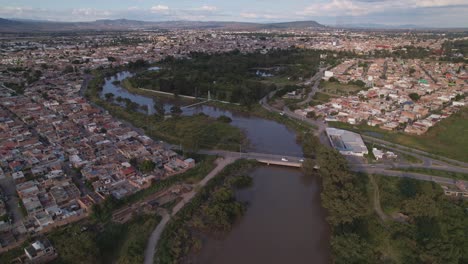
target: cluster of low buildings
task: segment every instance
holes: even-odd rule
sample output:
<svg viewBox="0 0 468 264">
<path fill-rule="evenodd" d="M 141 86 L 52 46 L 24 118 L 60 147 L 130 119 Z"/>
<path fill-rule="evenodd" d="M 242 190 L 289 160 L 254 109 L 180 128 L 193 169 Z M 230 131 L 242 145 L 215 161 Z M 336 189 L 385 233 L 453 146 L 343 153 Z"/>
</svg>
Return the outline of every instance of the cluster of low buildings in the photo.
<svg viewBox="0 0 468 264">
<path fill-rule="evenodd" d="M 0 69 L 4 74 L 0 75 L 0 182 L 0 194 L 6 190 L 17 195 L 0 195 L 0 251 L 6 250 L 19 243 L 29 234 L 45 233 L 55 227 L 79 220 L 87 216 L 93 204 L 98 203 L 110 196 L 120 199 L 148 187 L 159 180 L 181 173 L 193 167 L 196 162 L 192 159 L 184 159 L 166 146 L 163 142 L 155 141 L 129 125 L 114 118 L 108 113 L 89 103 L 80 95 L 83 80 L 80 72 L 76 72 L 81 66 L 70 62 L 65 49 L 22 49 L 11 51 L 17 55 L 12 57 L 11 63 L 1 64 Z M 154 169 L 143 171 L 138 165 L 149 161 Z M 90 61 L 96 67 L 105 65 L 105 60 Z M 71 71 L 63 71 L 69 65 L 74 65 Z"/>
<path fill-rule="evenodd" d="M 468 189 L 466 185 L 465 185 L 463 181 L 456 181 L 455 185 L 449 185 L 451 186 L 443 185 L 442 186 L 443 191 L 444 189 L 444 194 L 450 197 L 468 199 Z"/>
<path fill-rule="evenodd" d="M 354 59 L 344 62 L 326 73 L 326 80 L 333 78 L 341 83 L 355 82 L 359 80 L 365 83 L 365 88 L 356 94 L 332 98 L 329 102 L 297 111 L 297 113 L 304 115 L 311 111 L 329 121 L 338 121 L 353 124 L 366 124 L 370 126 L 378 126 L 383 129 L 392 130 L 400 130 L 410 134 L 422 134 L 441 120 L 450 116 L 468 103 L 468 72 L 463 63 L 451 63 L 431 61 L 382 59 L 370 61 L 362 61 Z"/>
</svg>

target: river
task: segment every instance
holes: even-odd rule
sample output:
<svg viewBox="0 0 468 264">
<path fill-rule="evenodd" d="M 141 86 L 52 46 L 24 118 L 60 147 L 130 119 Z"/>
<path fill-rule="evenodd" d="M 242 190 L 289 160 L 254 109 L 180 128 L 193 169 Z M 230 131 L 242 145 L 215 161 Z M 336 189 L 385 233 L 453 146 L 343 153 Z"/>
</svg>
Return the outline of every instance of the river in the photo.
<svg viewBox="0 0 468 264">
<path fill-rule="evenodd" d="M 266 263 L 273 264 L 292 263 L 296 264 L 307 263 L 329 263 L 329 232 L 325 219 L 325 213 L 320 203 L 320 185 L 317 178 L 304 176 L 300 170 L 273 166 L 261 166 L 250 173 L 254 180 L 252 187 L 237 192 L 238 199 L 249 204 L 247 211 L 224 239 L 217 239 L 211 238 L 206 240 L 200 254 L 194 257 L 194 263 L 214 264 L 219 263 L 227 264 L 246 263 Z"/>
<path fill-rule="evenodd" d="M 304 176 L 300 170 L 273 166 L 260 166 L 250 173 L 254 180 L 252 187 L 237 192 L 238 199 L 249 204 L 247 211 L 224 239 L 206 238 L 202 250 L 194 259 L 194 263 L 220 263 L 329 263 L 330 259 L 329 238 L 330 234 L 325 219 L 325 212 L 320 203 L 320 184 L 317 178 Z M 213 117 L 224 115 L 228 116 L 233 120 L 231 124 L 244 130 L 249 141 L 248 151 L 293 156 L 302 156 L 301 146 L 296 142 L 295 133 L 284 125 L 277 122 L 226 110 L 211 106 L 202 105 L 192 108 L 184 109 L 183 115 L 194 115 L 202 112 Z M 165 111 L 169 111 L 175 102 L 162 99 L 155 99 L 133 94 L 113 83 L 116 79 L 120 81 L 130 76 L 130 72 L 122 72 L 106 80 L 101 96 L 107 93 L 113 93 L 115 97 L 127 98 L 141 105 L 148 105 L 148 114 L 153 114 L 155 102 L 163 104 Z"/>
</svg>

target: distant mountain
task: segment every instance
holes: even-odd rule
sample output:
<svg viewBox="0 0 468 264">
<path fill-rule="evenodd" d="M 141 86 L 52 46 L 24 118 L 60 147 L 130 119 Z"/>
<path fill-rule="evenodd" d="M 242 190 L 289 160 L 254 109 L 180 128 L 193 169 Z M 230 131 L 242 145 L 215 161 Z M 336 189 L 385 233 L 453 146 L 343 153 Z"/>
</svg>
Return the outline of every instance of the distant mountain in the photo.
<svg viewBox="0 0 468 264">
<path fill-rule="evenodd" d="M 351 24 L 337 25 L 333 27 L 350 28 L 369 29 L 416 29 L 429 28 L 423 26 L 410 24 L 402 25 L 393 25 L 381 24 L 367 23 L 364 23 L 360 24 Z"/>
<path fill-rule="evenodd" d="M 123 19 L 109 20 L 111 19 L 98 20 L 91 22 L 60 22 L 19 19 L 6 19 L 0 18 L 0 32 L 42 32 L 55 31 L 85 31 L 90 30 L 94 31 L 117 30 L 153 29 L 241 29 L 283 29 L 322 28 L 326 27 L 314 21 L 303 21 L 274 23 L 259 23 L 237 22 L 201 21 L 174 21 L 152 22 Z"/>
<path fill-rule="evenodd" d="M 294 28 L 298 29 L 305 28 L 323 28 L 327 27 L 315 21 L 295 21 L 293 22 L 289 22 L 275 23 L 265 24 L 264 26 L 265 28 L 280 29 Z"/>
</svg>

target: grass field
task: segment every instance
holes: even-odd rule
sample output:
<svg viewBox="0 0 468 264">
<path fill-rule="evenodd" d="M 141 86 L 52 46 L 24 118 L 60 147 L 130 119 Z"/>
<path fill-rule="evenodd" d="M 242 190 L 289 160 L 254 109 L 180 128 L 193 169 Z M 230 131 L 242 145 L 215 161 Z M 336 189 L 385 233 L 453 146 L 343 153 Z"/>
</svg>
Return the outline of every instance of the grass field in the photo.
<svg viewBox="0 0 468 264">
<path fill-rule="evenodd" d="M 326 103 L 331 100 L 330 99 L 334 97 L 332 95 L 320 92 L 317 92 L 312 99 L 314 99 L 311 101 L 311 105 L 317 105 Z"/>
<path fill-rule="evenodd" d="M 330 126 L 354 131 L 364 133 L 369 132 L 378 133 L 381 137 L 381 139 L 385 140 L 409 147 L 422 150 L 432 154 L 438 155 L 461 161 L 468 162 L 468 108 L 462 108 L 459 112 L 444 120 L 443 120 L 430 129 L 426 134 L 419 136 L 405 134 L 401 132 L 386 131 L 377 127 L 373 127 L 365 125 L 353 125 L 336 122 L 329 122 Z"/>
<path fill-rule="evenodd" d="M 339 96 L 353 95 L 364 89 L 364 88 L 357 85 L 343 84 L 336 82 L 330 82 L 326 81 L 321 83 L 320 87 L 323 92 Z"/>
</svg>

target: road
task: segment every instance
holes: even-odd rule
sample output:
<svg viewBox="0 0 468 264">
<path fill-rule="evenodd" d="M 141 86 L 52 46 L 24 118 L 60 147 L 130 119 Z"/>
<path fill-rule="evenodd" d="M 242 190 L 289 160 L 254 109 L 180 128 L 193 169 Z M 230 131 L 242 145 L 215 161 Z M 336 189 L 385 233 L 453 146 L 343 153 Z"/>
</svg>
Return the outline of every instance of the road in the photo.
<svg viewBox="0 0 468 264">
<path fill-rule="evenodd" d="M 433 154 L 420 150 L 408 147 L 376 138 L 366 135 L 362 135 L 362 138 L 367 142 L 371 142 L 383 145 L 387 148 L 391 148 L 400 151 L 407 151 L 408 154 L 412 155 L 417 154 L 423 156 L 426 158 L 430 157 L 434 157 L 436 162 L 444 161 L 449 163 L 456 164 L 459 166 L 468 167 L 468 163 L 456 160 Z"/>
<path fill-rule="evenodd" d="M 318 72 L 309 80 L 304 83 L 304 85 L 310 85 L 312 82 L 312 88 L 307 97 L 305 100 L 297 104 L 302 105 L 303 105 L 307 104 L 312 101 L 313 97 L 318 90 L 318 87 L 320 83 L 320 81 L 323 77 L 324 71 L 328 68 L 326 67 L 324 68 L 320 68 Z"/>
<path fill-rule="evenodd" d="M 468 163 L 463 162 L 432 154 L 390 142 L 365 135 L 362 135 L 364 141 L 375 143 L 382 145 L 386 148 L 397 151 L 417 157 L 423 161 L 423 165 L 411 165 L 400 163 L 395 163 L 391 166 L 387 165 L 376 165 L 376 167 L 371 167 L 366 164 L 350 164 L 353 171 L 371 173 L 396 177 L 407 177 L 421 180 L 437 182 L 443 184 L 455 184 L 455 179 L 426 175 L 421 173 L 405 172 L 390 170 L 393 168 L 409 168 L 413 167 L 440 170 L 463 173 L 468 173 Z M 323 145 L 330 146 L 327 138 L 325 134 L 325 129 L 327 128 L 327 124 L 320 120 L 313 120 L 297 114 L 284 107 L 282 111 L 272 107 L 268 103 L 268 99 L 274 95 L 275 91 L 261 99 L 260 104 L 268 111 L 280 113 L 294 119 L 310 124 L 317 128 L 316 134 Z M 468 185 L 468 181 L 462 181 L 467 185 Z M 429 157 L 435 157 L 435 159 Z M 458 166 L 452 165 L 457 164 Z"/>
<path fill-rule="evenodd" d="M 444 184 L 454 184 L 455 180 L 450 178 L 427 175 L 421 173 L 396 171 L 396 169 L 421 168 L 456 172 L 468 174 L 468 168 L 459 167 L 448 164 L 444 165 L 436 165 L 432 163 L 426 164 L 412 164 L 412 165 L 401 163 L 381 164 L 349 163 L 351 170 L 358 172 L 363 172 L 399 177 L 407 177 L 427 181 L 432 181 Z M 229 158 L 241 158 L 261 160 L 266 160 L 281 161 L 282 158 L 286 158 L 288 162 L 297 163 L 301 163 L 302 157 L 283 156 L 270 154 L 256 153 L 243 153 L 220 150 L 200 150 L 199 154 L 217 155 Z M 464 181 L 467 186 L 468 186 L 468 181 Z"/>
<path fill-rule="evenodd" d="M 375 181 L 375 179 L 373 175 L 369 174 L 369 179 L 373 189 L 373 204 L 374 210 L 381 220 L 384 222 L 388 219 L 388 217 L 383 211 L 381 207 L 380 200 L 379 186 L 378 185 Z"/>
<path fill-rule="evenodd" d="M 407 172 L 393 170 L 389 170 L 384 168 L 372 167 L 368 165 L 351 165 L 350 170 L 357 172 L 361 172 L 371 174 L 377 174 L 386 176 L 397 177 L 405 177 L 414 179 L 418 180 L 429 181 L 435 182 L 441 184 L 446 184 L 451 185 L 455 184 L 456 180 L 454 179 L 441 177 L 422 174 L 421 173 Z M 468 185 L 468 181 L 461 181 L 466 185 Z"/>
<path fill-rule="evenodd" d="M 297 163 L 302 162 L 303 157 L 301 156 L 291 156 L 271 154 L 262 153 L 248 152 L 235 152 L 220 150 L 201 150 L 197 152 L 200 154 L 213 155 L 217 155 L 222 156 L 228 158 L 242 158 L 246 159 L 265 160 L 280 161 L 285 158 L 287 162 Z"/>
<path fill-rule="evenodd" d="M 238 158 L 230 157 L 225 158 L 221 158 L 216 160 L 217 166 L 206 176 L 189 192 L 182 195 L 182 200 L 177 204 L 173 207 L 171 215 L 166 211 L 161 212 L 162 220 L 156 227 L 152 233 L 147 244 L 147 247 L 145 251 L 145 255 L 144 264 L 154 264 L 154 257 L 156 252 L 157 244 L 165 227 L 171 218 L 175 215 L 182 209 L 184 205 L 190 202 L 197 193 L 200 188 L 204 186 L 221 171 L 228 165 L 236 160 Z"/>
</svg>

